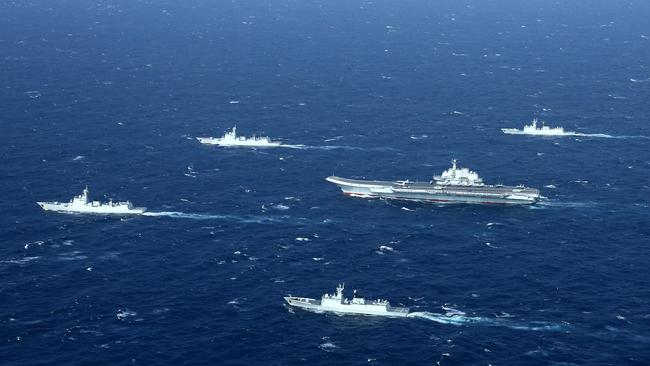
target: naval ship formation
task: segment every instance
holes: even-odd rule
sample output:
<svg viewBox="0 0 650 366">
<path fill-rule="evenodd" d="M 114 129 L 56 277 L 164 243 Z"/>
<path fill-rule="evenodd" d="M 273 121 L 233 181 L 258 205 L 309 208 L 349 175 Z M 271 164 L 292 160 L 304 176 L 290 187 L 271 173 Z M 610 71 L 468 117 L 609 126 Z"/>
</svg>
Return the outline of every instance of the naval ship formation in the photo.
<svg viewBox="0 0 650 366">
<path fill-rule="evenodd" d="M 323 294 L 320 300 L 316 299 L 290 296 L 284 298 L 286 302 L 289 306 L 318 313 L 329 312 L 344 315 L 363 315 L 393 317 L 407 317 L 409 313 L 409 309 L 404 307 L 392 307 L 387 300 L 372 300 L 357 296 L 355 291 L 352 299 L 348 299 L 343 297 L 344 284 L 339 284 L 336 289 L 336 294 Z"/>
<path fill-rule="evenodd" d="M 483 204 L 502 204 L 525 205 L 533 204 L 539 201 L 541 197 L 538 189 L 525 187 L 521 185 L 517 186 L 491 185 L 485 184 L 478 174 L 466 168 L 458 168 L 455 158 L 452 162 L 452 167 L 445 171 L 439 176 L 434 176 L 430 182 L 415 182 L 407 180 L 389 181 L 363 180 L 350 179 L 332 176 L 325 179 L 339 186 L 344 194 L 355 197 L 370 198 L 379 198 L 447 204 L 456 203 Z"/>
</svg>

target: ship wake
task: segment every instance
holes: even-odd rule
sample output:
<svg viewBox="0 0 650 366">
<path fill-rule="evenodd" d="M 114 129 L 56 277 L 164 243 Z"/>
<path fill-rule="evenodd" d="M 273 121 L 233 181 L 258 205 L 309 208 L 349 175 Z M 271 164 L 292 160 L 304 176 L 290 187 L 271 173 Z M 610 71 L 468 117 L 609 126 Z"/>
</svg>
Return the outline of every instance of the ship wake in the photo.
<svg viewBox="0 0 650 366">
<path fill-rule="evenodd" d="M 569 133 L 568 136 L 589 137 L 601 138 L 622 139 L 650 139 L 650 136 L 638 135 L 619 135 L 599 134 L 577 133 Z"/>
<path fill-rule="evenodd" d="M 532 209 L 555 208 L 587 208 L 585 209 L 596 207 L 598 204 L 595 202 L 572 202 L 568 201 L 546 200 L 542 200 L 535 205 L 530 207 Z"/>
<path fill-rule="evenodd" d="M 362 151 L 396 151 L 398 150 L 393 148 L 387 147 L 377 147 L 367 148 L 351 146 L 343 145 L 325 145 L 319 146 L 296 144 L 283 144 L 278 147 L 283 147 L 287 148 L 303 150 L 323 150 L 327 151 L 334 150 L 339 150 Z"/>
<path fill-rule="evenodd" d="M 559 332 L 568 331 L 567 325 L 563 324 L 537 321 L 525 322 L 516 322 L 509 319 L 467 316 L 457 313 L 449 314 L 445 314 L 426 312 L 412 312 L 407 315 L 411 318 L 417 318 L 429 320 L 438 323 L 459 326 L 481 326 L 504 327 L 517 330 L 538 331 L 552 331 Z"/>
<path fill-rule="evenodd" d="M 511 134 L 531 136 L 538 137 L 584 137 L 597 138 L 620 139 L 650 139 L 650 136 L 640 135 L 613 135 L 598 133 L 583 133 L 573 132 L 567 131 L 569 132 L 562 132 L 548 133 L 543 135 L 524 133 L 517 133 L 503 132 L 506 134 Z"/>
<path fill-rule="evenodd" d="M 283 218 L 279 217 L 265 216 L 245 216 L 229 215 L 207 214 L 176 212 L 170 211 L 172 212 L 146 212 L 142 213 L 142 216 L 158 217 L 163 217 L 179 219 L 204 220 L 221 220 L 242 223 L 271 224 L 283 221 Z"/>
</svg>

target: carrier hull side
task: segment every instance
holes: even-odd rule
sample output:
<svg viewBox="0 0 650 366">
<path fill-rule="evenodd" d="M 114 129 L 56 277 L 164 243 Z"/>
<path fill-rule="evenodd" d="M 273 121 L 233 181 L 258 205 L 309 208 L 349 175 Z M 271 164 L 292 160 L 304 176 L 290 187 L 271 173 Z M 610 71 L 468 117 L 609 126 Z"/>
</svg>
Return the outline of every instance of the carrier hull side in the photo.
<svg viewBox="0 0 650 366">
<path fill-rule="evenodd" d="M 364 198 L 379 198 L 440 204 L 480 204 L 515 205 L 528 205 L 536 203 L 540 198 L 538 190 L 530 188 L 483 186 L 450 186 L 422 183 L 417 183 L 406 186 L 401 185 L 396 182 L 382 181 L 371 181 L 355 180 L 331 176 L 326 179 L 339 186 L 343 193 L 348 196 Z"/>
</svg>

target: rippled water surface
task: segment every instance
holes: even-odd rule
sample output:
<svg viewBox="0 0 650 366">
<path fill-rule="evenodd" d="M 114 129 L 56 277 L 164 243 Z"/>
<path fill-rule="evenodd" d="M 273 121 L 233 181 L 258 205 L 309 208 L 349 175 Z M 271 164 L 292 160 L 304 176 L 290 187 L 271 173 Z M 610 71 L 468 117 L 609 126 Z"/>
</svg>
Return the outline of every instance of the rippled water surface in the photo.
<svg viewBox="0 0 650 366">
<path fill-rule="evenodd" d="M 649 4 L 639 1 L 604 4 L 496 1 L 269 1 L 265 2 L 44 0 L 0 3 L 0 158 L 0 208 L 0 356 L 3 364 L 263 364 L 428 365 L 648 364 L 650 344 L 649 236 L 650 37 Z M 447 168 L 452 157 L 480 174 L 486 182 L 539 187 L 548 200 L 533 207 L 442 206 L 349 198 L 323 179 L 332 174 L 355 178 L 427 180 Z M 283 295 L 318 297 L 342 282 L 368 296 L 411 308 L 410 317 L 397 319 L 316 314 L 284 307 Z M 36 201 L 67 200 L 88 185 L 95 200 L 129 200 L 150 210 L 145 216 L 119 217 L 43 213 Z M 235 124 L 243 135 L 268 135 L 290 146 L 271 149 L 226 149 L 198 144 L 196 136 L 218 136 Z M 576 135 L 547 138 L 505 135 L 500 128 L 521 127 L 535 116 Z"/>
</svg>

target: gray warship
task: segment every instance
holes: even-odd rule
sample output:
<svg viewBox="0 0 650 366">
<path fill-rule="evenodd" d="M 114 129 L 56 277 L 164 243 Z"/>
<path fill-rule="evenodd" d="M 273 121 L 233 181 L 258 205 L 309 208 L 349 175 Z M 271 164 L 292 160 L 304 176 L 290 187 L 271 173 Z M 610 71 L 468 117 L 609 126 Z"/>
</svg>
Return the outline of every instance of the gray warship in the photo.
<svg viewBox="0 0 650 366">
<path fill-rule="evenodd" d="M 409 309 L 404 307 L 392 307 L 387 300 L 372 300 L 357 296 L 355 289 L 353 299 L 348 299 L 343 297 L 344 284 L 339 284 L 336 289 L 336 294 L 323 294 L 320 300 L 316 299 L 291 296 L 284 297 L 286 303 L 290 306 L 313 312 L 320 313 L 328 312 L 343 315 L 362 315 L 392 317 L 407 317 L 409 313 Z"/>
<path fill-rule="evenodd" d="M 409 180 L 387 181 L 361 180 L 349 179 L 330 175 L 326 180 L 339 186 L 345 195 L 366 198 L 378 198 L 447 204 L 461 203 L 472 204 L 488 204 L 529 205 L 537 202 L 542 198 L 538 189 L 521 186 L 490 185 L 485 184 L 478 174 L 466 168 L 459 168 L 454 158 L 451 167 L 438 176 L 434 176 L 430 182 L 414 182 Z"/>
</svg>

